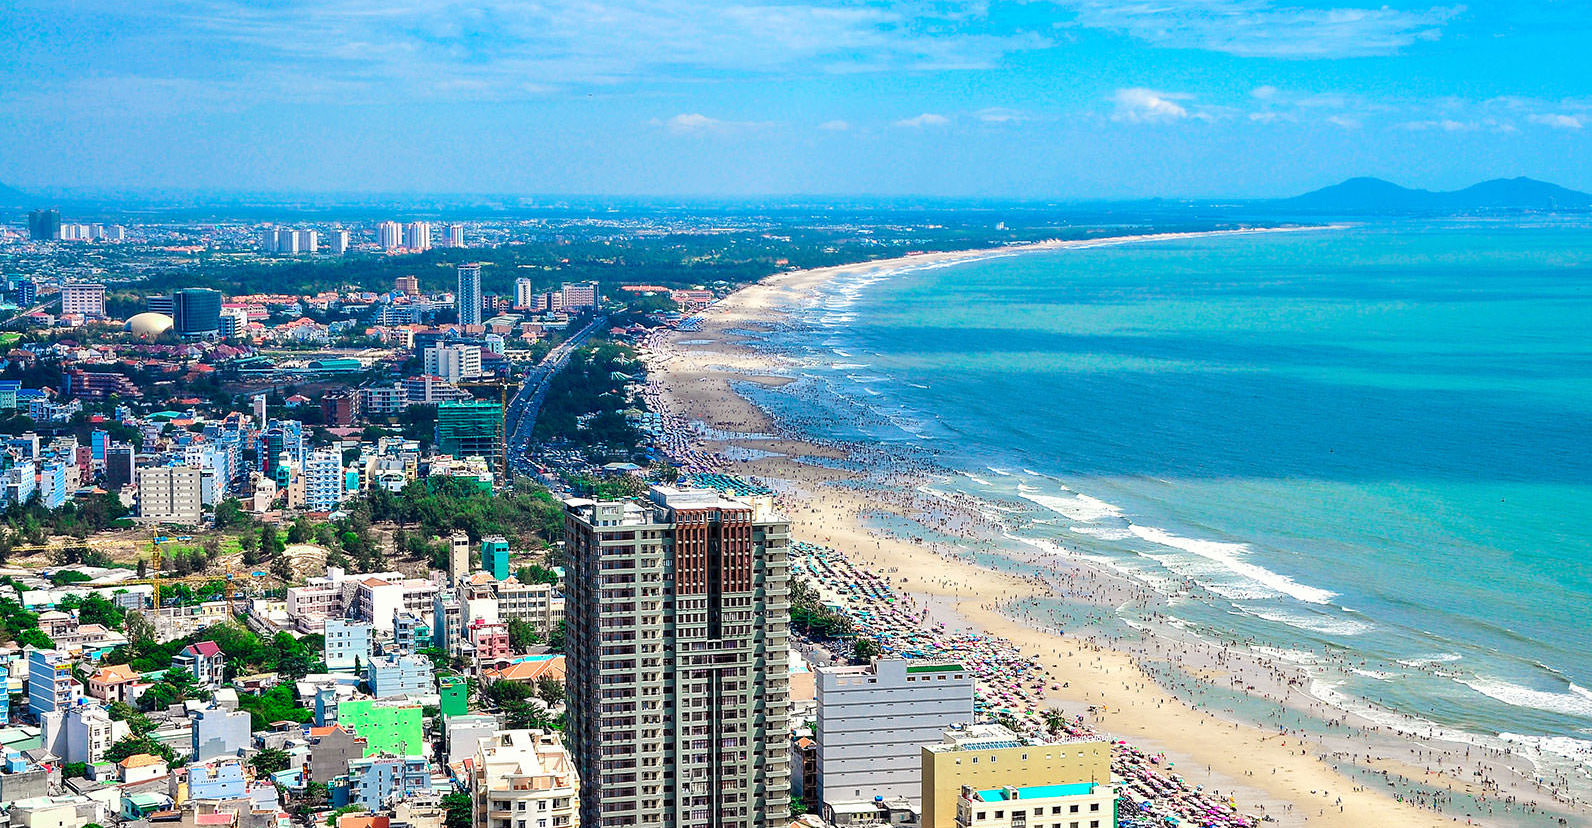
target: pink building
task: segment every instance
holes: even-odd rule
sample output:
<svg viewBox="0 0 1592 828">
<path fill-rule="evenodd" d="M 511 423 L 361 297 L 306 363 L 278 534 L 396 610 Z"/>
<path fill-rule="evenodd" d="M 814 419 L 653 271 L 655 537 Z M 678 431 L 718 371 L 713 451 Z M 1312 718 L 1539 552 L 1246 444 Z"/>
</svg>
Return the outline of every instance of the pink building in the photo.
<svg viewBox="0 0 1592 828">
<path fill-rule="evenodd" d="M 491 661 L 511 655 L 507 625 L 500 623 L 486 623 L 478 620 L 471 623 L 467 630 L 468 639 L 475 649 L 477 660 L 484 662 Z"/>
</svg>

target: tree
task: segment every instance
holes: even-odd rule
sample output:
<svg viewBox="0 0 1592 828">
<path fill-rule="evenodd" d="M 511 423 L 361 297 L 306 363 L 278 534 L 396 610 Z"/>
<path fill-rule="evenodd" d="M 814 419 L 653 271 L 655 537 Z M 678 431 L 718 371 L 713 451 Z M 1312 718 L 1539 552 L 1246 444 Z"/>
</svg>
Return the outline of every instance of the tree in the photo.
<svg viewBox="0 0 1592 828">
<path fill-rule="evenodd" d="M 129 756 L 139 754 L 150 754 L 160 757 L 170 765 L 176 762 L 177 756 L 172 748 L 146 735 L 128 735 L 110 746 L 104 756 L 105 760 L 118 763 Z"/>
<path fill-rule="evenodd" d="M 229 529 L 248 526 L 252 519 L 242 508 L 240 501 L 233 497 L 228 497 L 216 505 L 214 517 L 214 526 L 219 531 L 225 531 Z"/>
<path fill-rule="evenodd" d="M 329 787 L 326 783 L 313 781 L 306 784 L 302 797 L 302 802 L 306 810 L 314 811 L 323 808 L 329 801 Z"/>
<path fill-rule="evenodd" d="M 464 792 L 456 792 L 444 796 L 440 801 L 446 813 L 444 828 L 471 828 L 473 819 L 472 810 L 473 805 L 471 794 Z"/>
<path fill-rule="evenodd" d="M 507 627 L 510 647 L 513 651 L 523 653 L 540 642 L 541 638 L 532 624 L 523 618 L 515 617 L 509 620 Z"/>
<path fill-rule="evenodd" d="M 263 776 L 279 772 L 288 769 L 291 761 L 289 755 L 284 751 L 278 748 L 264 748 L 256 753 L 250 760 L 250 765 L 257 776 Z"/>
<path fill-rule="evenodd" d="M 83 762 L 74 762 L 64 764 L 62 768 L 62 779 L 86 778 L 87 774 L 87 764 Z"/>
<path fill-rule="evenodd" d="M 567 622 L 562 619 L 553 628 L 549 634 L 547 644 L 550 650 L 563 652 L 567 627 Z"/>
<path fill-rule="evenodd" d="M 126 721 L 131 732 L 135 735 L 144 735 L 156 729 L 154 723 L 135 708 L 127 703 L 118 701 L 110 704 L 107 709 L 108 716 L 114 721 Z"/>
<path fill-rule="evenodd" d="M 23 630 L 17 634 L 15 640 L 18 645 L 24 647 L 33 647 L 37 649 L 55 649 L 55 643 L 37 628 Z"/>
<path fill-rule="evenodd" d="M 872 638 L 861 636 L 855 640 L 853 657 L 854 663 L 865 664 L 881 654 L 879 646 Z"/>
<path fill-rule="evenodd" d="M 537 697 L 550 706 L 556 705 L 565 699 L 565 687 L 562 681 L 551 676 L 545 675 L 538 678 L 536 684 Z"/>
</svg>

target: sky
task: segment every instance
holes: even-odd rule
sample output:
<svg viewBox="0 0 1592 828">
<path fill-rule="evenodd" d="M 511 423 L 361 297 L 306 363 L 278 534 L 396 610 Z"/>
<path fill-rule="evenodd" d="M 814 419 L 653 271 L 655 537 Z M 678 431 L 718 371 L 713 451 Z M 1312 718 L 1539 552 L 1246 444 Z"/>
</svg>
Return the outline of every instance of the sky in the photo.
<svg viewBox="0 0 1592 828">
<path fill-rule="evenodd" d="M 1592 191 L 1592 17 L 1585 0 L 1493 0 L 1471 6 L 1380 0 L 883 0 L 879 2 L 725 0 L 215 0 L 6 0 L 0 13 L 0 182 L 39 193 L 137 191 L 690 196 L 903 196 L 1047 199 L 1262 197 L 1289 195 L 1363 174 L 1413 186 L 1453 190 L 1487 178 L 1525 175 Z"/>
</svg>

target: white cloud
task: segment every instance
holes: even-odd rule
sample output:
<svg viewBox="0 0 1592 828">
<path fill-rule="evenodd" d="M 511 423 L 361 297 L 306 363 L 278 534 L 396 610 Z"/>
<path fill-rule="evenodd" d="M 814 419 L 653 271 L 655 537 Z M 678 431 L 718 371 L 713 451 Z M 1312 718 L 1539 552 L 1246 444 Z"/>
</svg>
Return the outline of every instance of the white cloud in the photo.
<svg viewBox="0 0 1592 828">
<path fill-rule="evenodd" d="M 972 114 L 977 120 L 987 123 L 1009 123 L 1029 120 L 1029 116 L 1025 113 L 1020 111 L 1003 107 L 987 107 Z"/>
<path fill-rule="evenodd" d="M 1532 123 L 1559 129 L 1578 130 L 1584 126 L 1583 121 L 1579 117 L 1563 114 L 1544 113 L 1529 115 L 1528 120 Z"/>
<path fill-rule="evenodd" d="M 819 125 L 819 129 L 829 131 L 839 132 L 848 130 L 852 127 L 846 120 L 833 120 L 827 121 Z"/>
<path fill-rule="evenodd" d="M 1111 119 L 1121 122 L 1132 123 L 1161 123 L 1182 120 L 1190 117 L 1189 110 L 1176 101 L 1191 99 L 1190 95 L 1166 93 L 1144 88 L 1119 89 L 1114 95 L 1115 109 Z"/>
<path fill-rule="evenodd" d="M 1394 54 L 1415 43 L 1440 38 L 1441 27 L 1463 12 L 1463 7 L 1436 7 L 1421 11 L 1406 11 L 1383 6 L 1371 8 L 1313 8 L 1280 5 L 1272 0 L 1052 0 L 1075 11 L 1078 25 L 1115 30 L 1158 46 L 1203 49 L 1242 56 L 1299 59 L 1349 57 Z"/>
<path fill-rule="evenodd" d="M 659 126 L 674 134 L 681 135 L 719 133 L 749 129 L 754 129 L 773 126 L 766 122 L 730 121 L 713 118 L 699 113 L 681 113 L 665 120 L 653 119 L 649 122 L 655 126 Z"/>
<path fill-rule="evenodd" d="M 932 113 L 923 113 L 916 116 L 896 121 L 895 125 L 899 127 L 916 128 L 937 127 L 949 124 L 949 119 L 943 115 Z"/>
</svg>

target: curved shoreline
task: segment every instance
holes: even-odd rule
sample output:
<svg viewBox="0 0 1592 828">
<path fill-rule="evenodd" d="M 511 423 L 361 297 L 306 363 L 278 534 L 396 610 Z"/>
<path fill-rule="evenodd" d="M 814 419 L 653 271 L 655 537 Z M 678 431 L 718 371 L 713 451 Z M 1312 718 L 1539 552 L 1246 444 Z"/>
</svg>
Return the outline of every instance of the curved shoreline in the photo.
<svg viewBox="0 0 1592 828">
<path fill-rule="evenodd" d="M 783 328 L 786 315 L 836 276 L 894 272 L 1028 252 L 1229 234 L 1329 229 L 1310 227 L 1106 238 L 920 256 L 776 275 L 736 293 L 708 311 L 692 332 L 670 332 L 654 340 L 648 354 L 650 391 L 661 411 L 735 435 L 727 439 L 694 439 L 705 461 L 732 444 L 778 455 L 719 460 L 728 470 L 776 482 L 796 538 L 841 549 L 853 561 L 890 576 L 948 624 L 970 624 L 1043 657 L 1053 673 L 1070 678 L 1068 690 L 1050 694 L 1054 705 L 1073 711 L 1108 702 L 1113 705 L 1093 723 L 1112 737 L 1130 736 L 1140 748 L 1164 750 L 1184 768 L 1207 767 L 1205 784 L 1236 793 L 1242 805 L 1255 804 L 1286 824 L 1373 825 L 1440 825 L 1461 817 L 1413 807 L 1343 776 L 1335 766 L 1347 764 L 1411 780 L 1432 790 L 1542 800 L 1542 793 L 1517 782 L 1488 789 L 1475 784 L 1476 774 L 1513 776 L 1494 755 L 1453 758 L 1442 750 L 1388 734 L 1375 722 L 1357 721 L 1339 738 L 1306 737 L 1302 749 L 1298 732 L 1272 731 L 1194 707 L 1181 697 L 1197 698 L 1223 682 L 1279 698 L 1280 708 L 1332 719 L 1335 713 L 1307 693 L 1300 672 L 1225 648 L 1195 647 L 1159 632 L 1136 648 L 1094 637 L 1062 636 L 1008 613 L 1016 602 L 1072 596 L 1108 607 L 1122 600 L 1153 601 L 1159 597 L 1085 562 L 1051 560 L 1052 574 L 1023 576 L 967 563 L 944 545 L 912 543 L 873 530 L 862 517 L 871 510 L 899 514 L 908 521 L 933 472 L 925 468 L 899 474 L 891 481 L 907 499 L 881 503 L 881 494 L 836 485 L 860 480 L 856 472 L 797 462 L 804 455 L 843 459 L 858 447 L 811 440 L 735 391 L 735 384 L 763 378 L 788 382 L 778 357 L 746 347 L 744 331 Z M 1172 663 L 1195 681 L 1182 693 L 1169 692 L 1151 668 Z M 1483 824 L 1521 824 L 1518 820 L 1481 817 Z M 1445 759 L 1442 772 L 1430 773 L 1430 762 Z M 1075 581 L 1072 593 L 1055 579 Z"/>
</svg>

